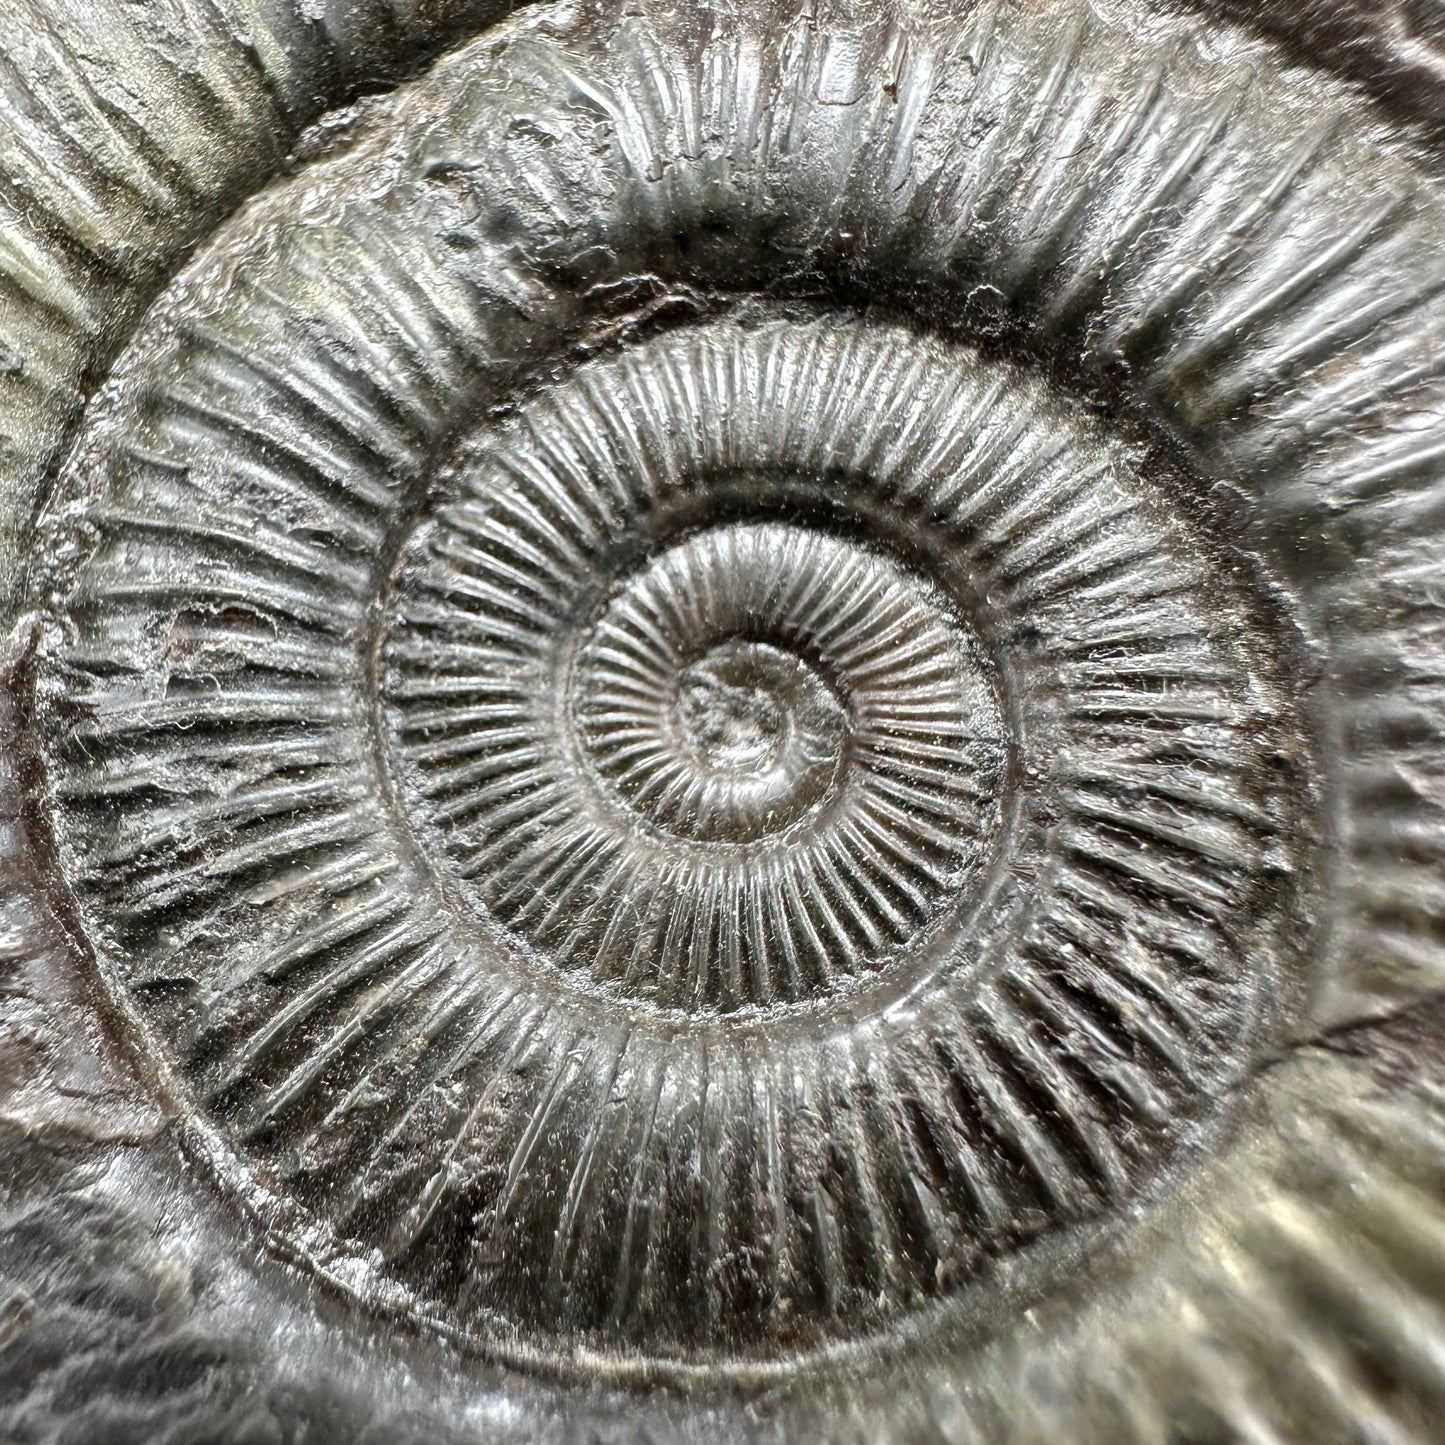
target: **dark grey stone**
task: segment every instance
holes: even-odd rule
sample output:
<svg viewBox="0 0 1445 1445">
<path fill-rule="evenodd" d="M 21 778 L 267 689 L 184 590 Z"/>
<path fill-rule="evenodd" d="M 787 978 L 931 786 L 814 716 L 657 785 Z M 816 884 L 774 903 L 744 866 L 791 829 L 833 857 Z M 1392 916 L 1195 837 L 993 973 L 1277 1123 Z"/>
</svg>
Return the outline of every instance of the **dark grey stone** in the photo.
<svg viewBox="0 0 1445 1445">
<path fill-rule="evenodd" d="M 0 718 L 0 1441 L 1330 1442 L 1432 1440 L 1445 1411 L 1442 983 L 1445 979 L 1445 629 L 1439 480 L 1445 459 L 1445 273 L 1440 40 L 1424 10 L 1093 0 L 549 4 L 109 4 L 29 0 L 0 16 L 0 569 L 9 627 Z"/>
</svg>

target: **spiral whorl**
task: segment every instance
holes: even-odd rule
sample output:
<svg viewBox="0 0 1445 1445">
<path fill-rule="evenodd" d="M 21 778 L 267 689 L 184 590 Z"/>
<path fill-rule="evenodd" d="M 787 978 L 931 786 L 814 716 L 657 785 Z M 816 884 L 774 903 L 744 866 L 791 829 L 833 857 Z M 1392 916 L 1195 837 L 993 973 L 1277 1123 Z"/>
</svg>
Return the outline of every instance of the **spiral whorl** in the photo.
<svg viewBox="0 0 1445 1445">
<path fill-rule="evenodd" d="M 1179 1341 L 1259 1324 L 1287 1234 L 1317 1273 L 1336 1258 L 1298 1214 L 1248 1215 L 1247 1178 L 1273 1200 L 1356 1218 L 1315 1176 L 1347 1146 L 1295 1128 L 1304 1042 L 1433 996 L 1443 968 L 1435 487 L 1445 272 L 1424 257 L 1441 221 L 1437 181 L 1405 152 L 1381 155 L 1352 101 L 1260 64 L 1268 48 L 1221 31 L 1218 48 L 1154 43 L 1185 22 L 1104 17 L 1088 4 L 901 4 L 886 23 L 855 9 L 604 4 L 529 11 L 363 109 L 221 227 L 144 321 L 94 402 L 37 534 L 32 762 L 63 918 L 202 1170 L 273 1254 L 381 1316 L 554 1381 L 664 1382 L 679 1390 L 880 1390 L 894 1358 L 923 1379 L 974 1354 L 987 1387 L 1135 1341 L 1107 1312 L 1145 1287 L 1123 1241 L 1167 1218 L 1204 1221 L 1157 1247 Z M 1376 1115 L 1350 1147 L 1390 1170 L 1396 1125 Z"/>
</svg>

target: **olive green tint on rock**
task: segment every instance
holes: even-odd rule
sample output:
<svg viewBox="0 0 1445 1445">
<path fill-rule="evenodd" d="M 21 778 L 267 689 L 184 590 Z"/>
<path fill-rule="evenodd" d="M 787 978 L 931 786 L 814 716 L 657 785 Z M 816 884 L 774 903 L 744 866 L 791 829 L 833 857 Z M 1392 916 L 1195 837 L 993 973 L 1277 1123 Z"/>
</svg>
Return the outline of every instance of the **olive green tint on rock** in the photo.
<svg viewBox="0 0 1445 1445">
<path fill-rule="evenodd" d="M 536 5 L 124 5 L 113 22 L 31 0 L 0 28 L 0 576 L 15 624 L 0 699 L 0 1122 L 14 1177 L 0 1198 L 0 1433 L 17 1439 L 827 1442 L 1429 1442 L 1440 1417 L 1445 806 L 1438 478 L 1445 449 L 1445 197 L 1431 131 L 1430 38 L 1405 6 L 1253 35 L 1205 7 L 1108 0 Z"/>
</svg>

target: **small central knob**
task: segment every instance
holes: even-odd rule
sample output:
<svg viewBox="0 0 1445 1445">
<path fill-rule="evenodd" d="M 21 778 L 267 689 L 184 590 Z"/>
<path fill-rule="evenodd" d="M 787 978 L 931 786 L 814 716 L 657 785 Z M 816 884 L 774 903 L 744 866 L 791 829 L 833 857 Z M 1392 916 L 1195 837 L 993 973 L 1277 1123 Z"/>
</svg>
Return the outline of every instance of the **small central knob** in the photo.
<svg viewBox="0 0 1445 1445">
<path fill-rule="evenodd" d="M 735 685 L 721 676 L 716 663 L 704 663 L 687 670 L 679 697 L 678 713 L 687 741 L 702 762 L 721 772 L 759 772 L 776 761 L 789 730 L 786 715 L 776 699 L 760 688 Z"/>
<path fill-rule="evenodd" d="M 680 739 L 702 767 L 718 773 L 752 775 L 782 772 L 792 777 L 823 761 L 827 750 L 824 724 L 831 719 L 835 736 L 841 724 L 840 707 L 803 661 L 766 644 L 736 640 L 716 647 L 680 674 L 676 710 Z"/>
</svg>

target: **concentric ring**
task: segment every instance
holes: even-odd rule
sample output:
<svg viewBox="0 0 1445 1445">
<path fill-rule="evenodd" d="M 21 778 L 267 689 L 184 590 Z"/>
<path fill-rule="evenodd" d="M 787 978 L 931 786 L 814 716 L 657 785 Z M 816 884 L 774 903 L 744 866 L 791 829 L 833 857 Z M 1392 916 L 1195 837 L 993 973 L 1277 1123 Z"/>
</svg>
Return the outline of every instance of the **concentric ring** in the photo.
<svg viewBox="0 0 1445 1445">
<path fill-rule="evenodd" d="M 447 62 L 223 231 L 142 332 L 96 409 L 50 519 L 37 718 L 59 868 L 119 1009 L 212 1169 L 279 1248 L 375 1309 L 395 1309 L 512 1362 L 654 1379 L 805 1378 L 802 1362 L 934 1335 L 939 1320 L 1012 1329 L 998 1293 L 1059 1266 L 1059 1300 L 1089 1269 L 1090 1244 L 1174 1190 L 1269 1085 L 1258 1080 L 1298 1033 L 1429 991 L 1440 974 L 1429 872 L 1436 848 L 1430 401 L 1440 285 L 1416 265 L 1439 208 L 1410 166 L 1319 120 L 1299 82 L 1200 54 L 1063 3 L 1042 17 L 996 4 L 818 26 L 627 7 L 546 12 Z"/>
<path fill-rule="evenodd" d="M 1039 378 L 902 330 L 862 324 L 728 323 L 679 330 L 588 365 L 465 441 L 436 503 L 403 546 L 389 592 L 381 732 L 399 767 L 397 816 L 366 780 L 368 745 L 348 686 L 348 604 L 257 608 L 285 552 L 256 576 L 209 574 L 246 605 L 189 600 L 161 632 L 170 655 L 207 678 L 159 703 L 104 705 L 104 679 L 71 662 L 89 718 L 70 776 L 113 780 L 171 757 L 231 778 L 239 761 L 269 756 L 269 777 L 228 786 L 258 823 L 270 797 L 286 815 L 200 864 L 137 853 L 137 884 L 109 856 L 95 874 L 127 928 L 129 960 L 167 957 L 165 935 L 221 881 L 251 877 L 256 949 L 208 976 L 204 1015 L 153 972 L 130 986 L 169 1013 L 183 1065 L 214 1115 L 346 1238 L 371 1238 L 390 1276 L 472 1331 L 512 1325 L 726 1356 L 873 1326 L 952 1288 L 1035 1235 L 1095 1217 L 1141 1188 L 1251 1064 L 1266 996 L 1287 981 L 1245 943 L 1276 927 L 1269 860 L 1287 845 L 1273 819 L 1294 804 L 1271 764 L 1278 706 L 1250 615 L 1205 570 L 1189 525 L 1165 508 L 1098 428 L 1069 415 Z M 639 615 L 672 688 L 766 646 L 772 696 L 812 717 L 825 783 L 786 827 L 734 841 L 696 835 L 697 809 L 657 816 L 618 782 L 606 682 Z M 90 560 L 71 616 L 124 626 L 136 553 L 116 569 Z M 118 845 L 152 850 L 183 814 L 144 798 Z M 794 398 L 804 385 L 846 398 L 825 430 L 800 424 Z M 287 906 L 321 877 L 335 902 L 313 916 Z M 188 547 L 227 536 L 216 518 L 171 534 Z M 933 424 L 906 445 L 893 428 L 903 408 Z M 312 679 L 300 694 L 277 685 L 302 658 Z M 662 595 L 691 609 L 665 623 L 647 608 Z M 628 1199 L 621 1230 L 598 1201 Z"/>
<path fill-rule="evenodd" d="M 706 530 L 661 553 L 589 619 L 586 601 L 607 583 L 607 558 L 624 550 L 632 516 L 607 531 L 577 521 L 597 511 L 592 498 L 496 489 L 487 471 L 423 538 L 389 653 L 399 738 L 458 871 L 482 906 L 557 962 L 670 1006 L 731 1008 L 801 999 L 875 967 L 922 929 L 987 861 L 1006 755 L 998 709 L 977 652 L 924 582 L 856 544 L 775 522 Z"/>
</svg>

